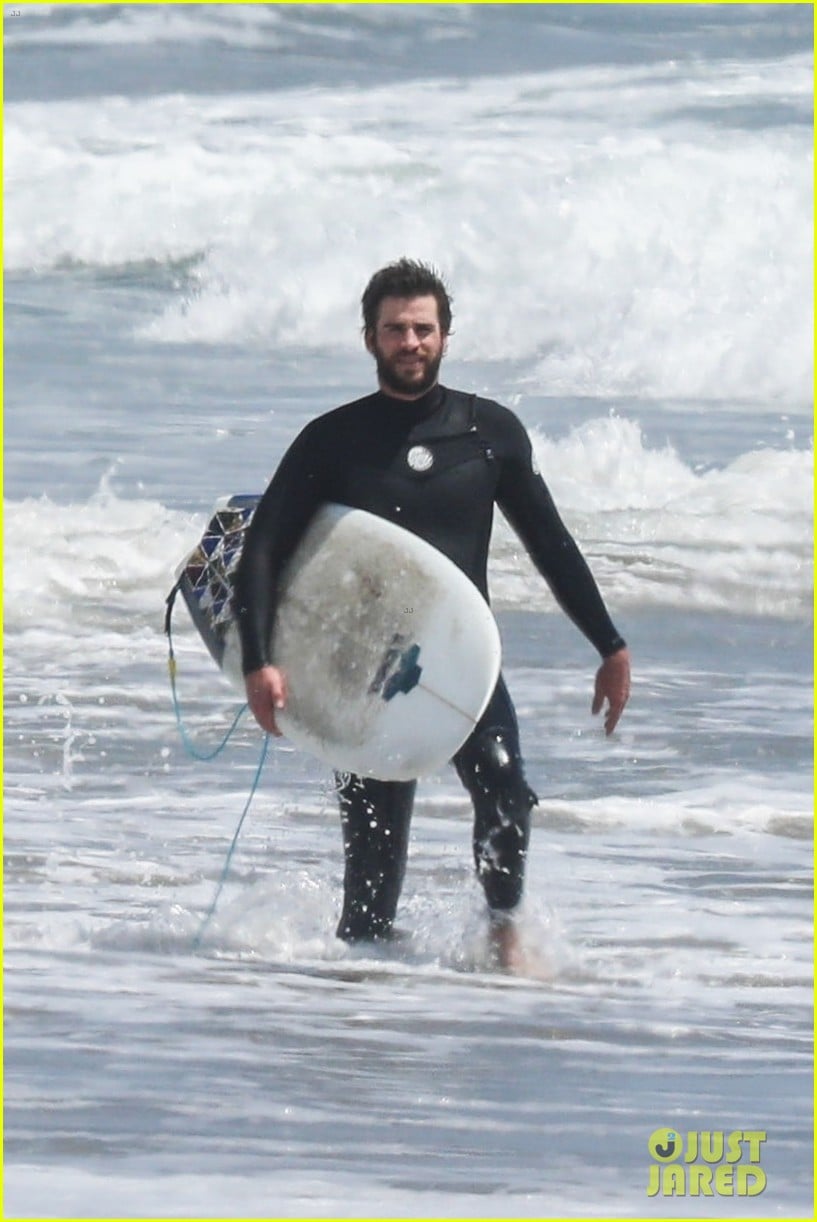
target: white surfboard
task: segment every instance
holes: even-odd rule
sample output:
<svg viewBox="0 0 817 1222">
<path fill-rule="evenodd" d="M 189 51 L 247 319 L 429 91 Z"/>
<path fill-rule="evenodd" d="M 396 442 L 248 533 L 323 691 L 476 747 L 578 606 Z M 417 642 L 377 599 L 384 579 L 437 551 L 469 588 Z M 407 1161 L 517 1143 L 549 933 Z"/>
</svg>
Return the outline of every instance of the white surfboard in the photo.
<svg viewBox="0 0 817 1222">
<path fill-rule="evenodd" d="M 499 633 L 490 609 L 472 582 L 439 551 L 408 531 L 365 511 L 327 504 L 314 517 L 283 576 L 274 634 L 274 663 L 287 674 L 289 698 L 278 724 L 292 742 L 336 769 L 388 780 L 406 780 L 429 774 L 450 760 L 469 735 L 488 702 L 498 678 L 501 656 Z M 230 579 L 256 498 L 235 498 L 219 504 L 204 540 L 183 567 L 181 589 L 206 642 L 225 672 L 243 688 L 239 643 L 229 607 Z M 226 578 L 221 587 L 205 574 L 220 546 L 226 554 Z M 214 608 L 220 619 L 216 648 L 206 629 Z M 196 596 L 197 585 L 210 592 Z M 184 573 L 193 574 L 185 589 Z"/>
</svg>

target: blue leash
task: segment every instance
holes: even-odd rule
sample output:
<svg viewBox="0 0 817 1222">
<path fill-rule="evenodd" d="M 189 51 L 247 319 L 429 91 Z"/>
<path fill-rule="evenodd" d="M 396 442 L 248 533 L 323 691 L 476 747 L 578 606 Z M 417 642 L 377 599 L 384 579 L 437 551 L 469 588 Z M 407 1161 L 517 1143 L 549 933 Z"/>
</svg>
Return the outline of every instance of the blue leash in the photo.
<svg viewBox="0 0 817 1222">
<path fill-rule="evenodd" d="M 223 751 L 236 729 L 242 717 L 248 708 L 246 702 L 239 708 L 230 727 L 218 745 L 209 751 L 200 751 L 191 740 L 184 725 L 176 683 L 176 662 L 171 647 L 171 651 L 168 661 L 174 710 L 177 726 L 185 749 L 192 758 L 198 761 L 208 762 L 213 760 Z"/>
<path fill-rule="evenodd" d="M 232 859 L 244 821 L 248 813 L 260 781 L 267 754 L 270 735 L 265 733 L 259 761 L 248 797 L 236 828 L 212 902 L 193 940 L 192 948 L 195 952 L 200 948 L 203 936 L 215 912 L 222 891 L 228 876 Z"/>
<path fill-rule="evenodd" d="M 171 595 L 165 629 L 168 639 L 168 665 L 174 711 L 177 725 L 185 750 L 196 761 L 211 761 L 220 755 L 233 735 L 242 717 L 249 707 L 246 703 L 240 707 L 225 735 L 215 748 L 208 751 L 200 751 L 191 740 L 184 724 L 176 683 L 177 666 L 173 645 L 170 621 L 174 591 Z M 213 899 L 192 942 L 192 948 L 194 952 L 200 948 L 203 936 L 213 917 L 222 891 L 227 879 L 242 827 L 259 785 L 269 746 L 269 734 L 265 734 L 259 760 L 248 797 L 237 825 Z"/>
</svg>

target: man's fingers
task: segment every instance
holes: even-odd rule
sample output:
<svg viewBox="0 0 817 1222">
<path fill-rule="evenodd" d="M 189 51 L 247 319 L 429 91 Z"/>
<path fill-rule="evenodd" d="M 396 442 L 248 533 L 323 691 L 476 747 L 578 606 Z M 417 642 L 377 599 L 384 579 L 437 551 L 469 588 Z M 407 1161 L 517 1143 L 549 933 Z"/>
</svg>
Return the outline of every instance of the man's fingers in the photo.
<svg viewBox="0 0 817 1222">
<path fill-rule="evenodd" d="M 274 705 L 268 697 L 259 693 L 249 701 L 251 710 L 256 720 L 262 729 L 276 736 L 280 736 L 281 732 L 275 719 Z"/>
<path fill-rule="evenodd" d="M 608 709 L 605 719 L 605 732 L 608 736 L 612 734 L 619 720 L 624 708 L 624 701 L 614 706 L 611 704 Z"/>
<path fill-rule="evenodd" d="M 592 715 L 597 715 L 600 711 L 602 707 L 604 699 L 603 693 L 600 689 L 600 685 L 597 675 L 595 690 L 591 708 Z"/>
<path fill-rule="evenodd" d="M 247 700 L 251 710 L 259 725 L 267 732 L 277 736 L 282 734 L 276 720 L 276 712 L 285 708 L 287 697 L 287 685 L 285 676 L 277 667 L 268 666 L 248 674 L 245 680 Z"/>
</svg>

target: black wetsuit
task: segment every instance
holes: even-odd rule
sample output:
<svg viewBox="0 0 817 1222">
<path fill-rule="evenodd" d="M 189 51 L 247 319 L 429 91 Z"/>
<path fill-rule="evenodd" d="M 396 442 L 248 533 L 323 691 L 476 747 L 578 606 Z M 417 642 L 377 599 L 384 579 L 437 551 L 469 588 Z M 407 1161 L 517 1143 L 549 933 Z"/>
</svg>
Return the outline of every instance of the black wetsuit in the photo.
<svg viewBox="0 0 817 1222">
<path fill-rule="evenodd" d="M 236 604 L 246 674 L 274 661 L 272 633 L 278 577 L 318 506 L 332 501 L 373 512 L 408 529 L 434 545 L 467 574 L 487 600 L 487 563 L 494 505 L 498 504 L 566 613 L 604 657 L 625 646 L 610 619 L 590 570 L 562 521 L 534 464 L 529 437 L 516 415 L 497 403 L 437 386 L 420 399 L 406 402 L 379 392 L 334 410 L 308 423 L 286 453 L 257 510 L 249 530 L 236 581 Z M 521 897 L 531 809 L 537 799 L 524 780 L 516 717 L 502 679 L 477 727 L 453 761 L 475 807 L 474 848 L 476 867 L 492 911 L 512 910 Z M 345 902 L 338 933 L 348 939 L 389 934 L 404 872 L 415 783 L 338 777 L 346 859 Z"/>
</svg>

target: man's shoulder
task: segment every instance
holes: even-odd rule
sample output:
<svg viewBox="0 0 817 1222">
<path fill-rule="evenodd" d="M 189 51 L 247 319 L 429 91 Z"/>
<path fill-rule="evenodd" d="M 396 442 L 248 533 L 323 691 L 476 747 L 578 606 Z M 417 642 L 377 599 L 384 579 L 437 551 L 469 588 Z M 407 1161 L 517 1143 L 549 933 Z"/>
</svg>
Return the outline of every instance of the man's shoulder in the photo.
<svg viewBox="0 0 817 1222">
<path fill-rule="evenodd" d="M 527 429 L 517 414 L 511 409 L 495 400 L 476 395 L 473 397 L 473 425 L 489 445 L 499 459 L 514 462 L 522 462 L 525 466 L 529 465 L 532 445 Z"/>
<path fill-rule="evenodd" d="M 441 387 L 445 396 L 444 401 L 449 407 L 455 404 L 468 408 L 475 422 L 482 420 L 491 421 L 497 420 L 501 421 L 507 418 L 516 419 L 512 412 L 497 401 L 485 397 L 471 391 L 445 385 Z"/>
<path fill-rule="evenodd" d="M 369 394 L 360 398 L 344 403 L 325 412 L 315 417 L 309 422 L 308 429 L 319 431 L 341 428 L 348 424 L 358 423 L 374 409 L 375 394 Z"/>
<path fill-rule="evenodd" d="M 301 430 L 294 444 L 311 449 L 316 446 L 330 445 L 350 429 L 359 428 L 370 414 L 373 395 L 368 395 L 359 399 L 345 403 L 311 418 Z"/>
<path fill-rule="evenodd" d="M 514 411 L 497 401 L 479 396 L 474 396 L 474 415 L 477 426 L 508 433 L 514 435 L 521 431 L 524 432 L 524 426 Z"/>
</svg>

